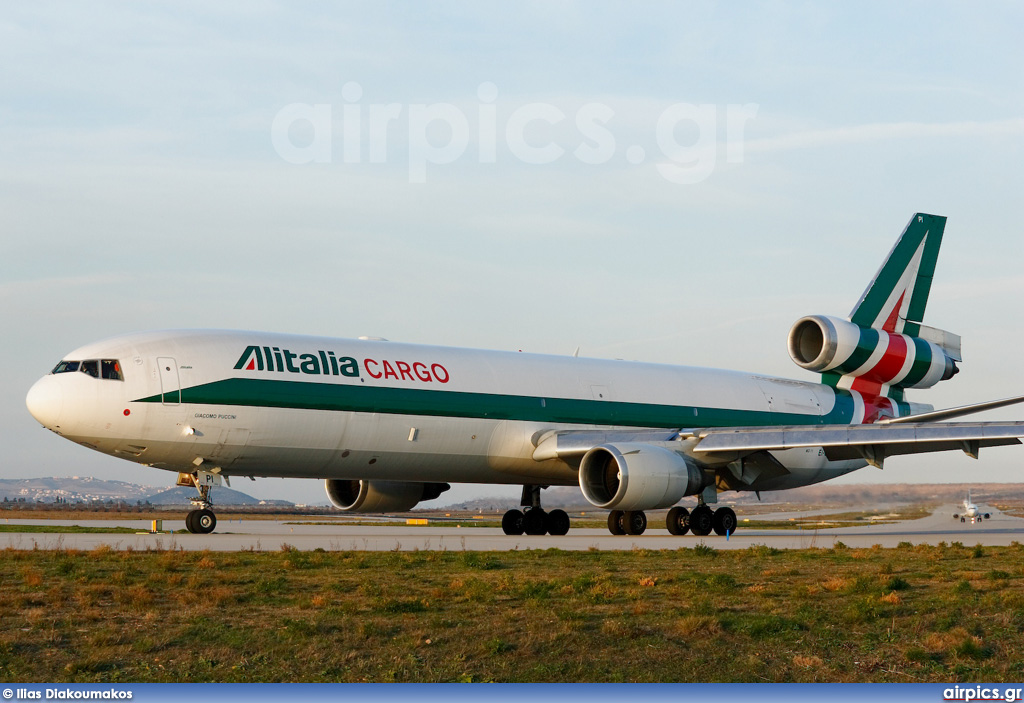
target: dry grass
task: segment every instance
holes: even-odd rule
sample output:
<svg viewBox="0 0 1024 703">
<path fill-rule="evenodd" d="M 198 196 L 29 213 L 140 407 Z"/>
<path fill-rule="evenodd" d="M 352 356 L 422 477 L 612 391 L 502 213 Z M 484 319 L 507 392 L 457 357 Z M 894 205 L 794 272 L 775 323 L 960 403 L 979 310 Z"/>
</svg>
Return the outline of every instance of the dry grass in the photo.
<svg viewBox="0 0 1024 703">
<path fill-rule="evenodd" d="M 676 624 L 676 632 L 684 638 L 688 638 L 700 635 L 705 636 L 720 634 L 723 628 L 717 618 L 711 616 L 691 615 L 680 619 Z"/>
<path fill-rule="evenodd" d="M 833 592 L 841 591 L 847 589 L 851 585 L 852 580 L 848 578 L 836 577 L 832 577 L 821 584 L 821 587 L 828 591 Z M 862 558 L 856 556 L 853 558 Z"/>
<path fill-rule="evenodd" d="M 4 551 L 0 561 L 0 680 L 12 681 L 880 681 L 1019 680 L 1024 674 L 1024 547 L 986 548 L 980 558 L 961 545 L 893 550 L 820 549 L 780 552 L 757 549 L 708 553 L 692 549 L 617 553 L 541 550 L 508 553 L 436 552 L 379 553 L 278 551 L 261 553 L 118 552 L 100 549 L 89 552 Z"/>
<path fill-rule="evenodd" d="M 979 639 L 971 635 L 962 627 L 958 627 L 946 632 L 934 632 L 930 633 L 923 639 L 922 644 L 929 650 L 935 652 L 939 652 L 951 650 L 965 642 L 971 642 L 976 645 L 982 644 Z"/>
</svg>

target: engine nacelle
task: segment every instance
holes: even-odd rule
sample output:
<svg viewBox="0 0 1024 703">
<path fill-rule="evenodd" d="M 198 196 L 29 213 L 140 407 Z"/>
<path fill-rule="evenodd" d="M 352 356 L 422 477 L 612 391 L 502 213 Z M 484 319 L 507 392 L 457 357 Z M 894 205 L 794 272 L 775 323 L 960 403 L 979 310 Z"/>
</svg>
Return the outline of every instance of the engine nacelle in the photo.
<svg viewBox="0 0 1024 703">
<path fill-rule="evenodd" d="M 899 388 L 928 388 L 943 380 L 949 379 L 959 371 L 952 359 L 935 343 L 921 338 L 862 327 L 846 320 L 827 316 L 814 315 L 802 318 L 795 323 L 789 334 L 788 345 L 791 358 L 800 366 L 811 371 L 834 373 Z"/>
<path fill-rule="evenodd" d="M 327 495 L 331 503 L 341 511 L 360 513 L 401 512 L 410 510 L 420 502 L 437 498 L 442 493 L 450 489 L 450 485 L 446 483 L 420 483 L 412 482 L 327 479 L 325 485 Z"/>
<path fill-rule="evenodd" d="M 684 496 L 697 494 L 711 481 L 691 458 L 664 447 L 644 443 L 625 442 L 595 446 L 584 455 L 579 468 L 579 483 L 584 495 L 589 502 L 599 508 L 626 510 L 644 510 L 671 507 Z"/>
</svg>

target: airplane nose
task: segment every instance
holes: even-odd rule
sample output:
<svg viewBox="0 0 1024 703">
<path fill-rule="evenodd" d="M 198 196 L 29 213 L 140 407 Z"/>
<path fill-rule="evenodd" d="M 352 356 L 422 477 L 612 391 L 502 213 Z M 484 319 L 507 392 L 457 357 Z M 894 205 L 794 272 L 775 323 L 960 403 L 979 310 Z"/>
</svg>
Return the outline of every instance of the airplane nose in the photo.
<svg viewBox="0 0 1024 703">
<path fill-rule="evenodd" d="M 62 385 L 54 376 L 50 375 L 42 378 L 34 384 L 27 394 L 26 401 L 27 408 L 34 418 L 45 427 L 52 429 L 58 425 L 63 406 L 63 392 Z"/>
</svg>

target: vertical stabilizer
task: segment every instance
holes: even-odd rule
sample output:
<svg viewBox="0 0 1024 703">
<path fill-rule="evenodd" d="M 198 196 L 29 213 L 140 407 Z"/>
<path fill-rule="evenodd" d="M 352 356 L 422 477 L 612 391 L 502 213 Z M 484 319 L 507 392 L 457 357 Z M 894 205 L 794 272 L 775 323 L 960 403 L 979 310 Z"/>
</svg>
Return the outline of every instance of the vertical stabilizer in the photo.
<svg viewBox="0 0 1024 703">
<path fill-rule="evenodd" d="M 916 336 L 920 333 L 920 324 L 923 320 L 946 221 L 944 216 L 917 213 L 911 219 L 896 244 L 852 311 L 850 320 L 861 327 Z"/>
</svg>

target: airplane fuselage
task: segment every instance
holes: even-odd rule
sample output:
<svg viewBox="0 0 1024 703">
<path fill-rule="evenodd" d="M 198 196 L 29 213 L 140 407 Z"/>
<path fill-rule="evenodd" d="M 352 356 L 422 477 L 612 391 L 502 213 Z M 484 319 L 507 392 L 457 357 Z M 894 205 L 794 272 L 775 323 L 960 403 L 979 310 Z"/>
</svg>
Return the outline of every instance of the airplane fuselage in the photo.
<svg viewBox="0 0 1024 703">
<path fill-rule="evenodd" d="M 172 331 L 128 335 L 81 347 L 65 356 L 65 361 L 117 361 L 120 378 L 96 377 L 79 369 L 45 375 L 29 393 L 28 406 L 43 425 L 68 439 L 113 456 L 177 473 L 215 467 L 225 476 L 331 478 L 361 480 L 576 485 L 576 467 L 561 459 L 535 459 L 539 434 L 553 430 L 844 424 L 861 422 L 865 412 L 856 395 L 827 386 L 729 371 L 631 362 L 404 344 L 384 341 L 324 338 L 235 331 Z M 866 465 L 860 460 L 828 461 L 820 450 L 804 448 L 772 453 L 791 473 L 749 484 L 748 490 L 787 488 L 826 480 Z"/>
</svg>

